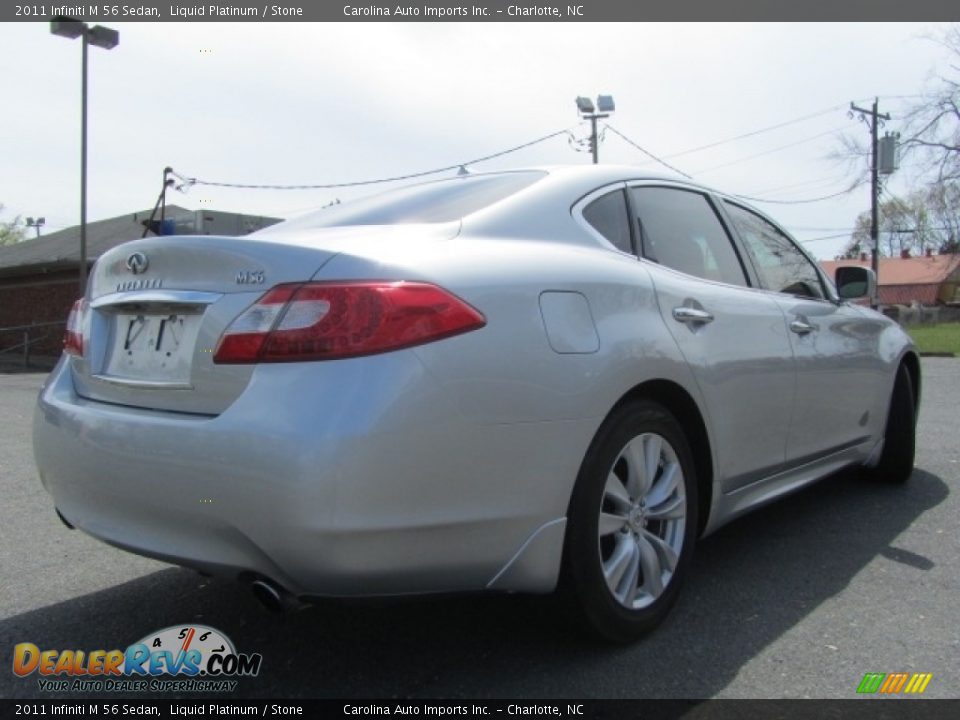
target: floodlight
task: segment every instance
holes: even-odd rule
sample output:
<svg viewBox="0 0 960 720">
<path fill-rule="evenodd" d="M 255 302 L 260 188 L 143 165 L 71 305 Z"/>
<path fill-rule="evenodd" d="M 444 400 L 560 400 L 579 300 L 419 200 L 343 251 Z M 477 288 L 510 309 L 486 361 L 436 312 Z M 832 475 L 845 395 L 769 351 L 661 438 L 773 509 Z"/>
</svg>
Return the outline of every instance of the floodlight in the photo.
<svg viewBox="0 0 960 720">
<path fill-rule="evenodd" d="M 580 112 L 585 114 L 589 113 L 593 113 L 595 109 L 592 100 L 589 98 L 581 96 L 577 96 L 576 101 L 577 107 Z"/>
<path fill-rule="evenodd" d="M 83 22 L 64 17 L 60 17 L 51 22 L 51 33 L 65 38 L 74 39 L 83 35 L 86 26 Z"/>
<path fill-rule="evenodd" d="M 119 44 L 119 35 L 117 31 L 106 27 L 97 25 L 90 29 L 89 34 L 89 42 L 94 46 L 109 50 L 115 47 Z"/>
</svg>

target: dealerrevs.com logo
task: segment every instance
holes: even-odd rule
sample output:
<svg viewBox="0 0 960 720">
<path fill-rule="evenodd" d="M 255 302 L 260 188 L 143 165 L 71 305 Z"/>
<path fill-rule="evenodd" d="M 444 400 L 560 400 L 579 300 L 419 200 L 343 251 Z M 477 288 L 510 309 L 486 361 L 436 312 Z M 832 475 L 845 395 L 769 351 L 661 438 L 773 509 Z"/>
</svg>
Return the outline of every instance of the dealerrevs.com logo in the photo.
<svg viewBox="0 0 960 720">
<path fill-rule="evenodd" d="M 258 653 L 238 653 L 230 639 L 216 628 L 199 625 L 170 626 L 149 635 L 124 649 L 105 650 L 41 649 L 31 642 L 19 643 L 14 647 L 13 670 L 15 675 L 24 678 L 38 674 L 38 690 L 49 692 L 229 692 L 236 688 L 238 677 L 252 677 L 258 675 L 262 664 L 262 655 Z"/>
</svg>

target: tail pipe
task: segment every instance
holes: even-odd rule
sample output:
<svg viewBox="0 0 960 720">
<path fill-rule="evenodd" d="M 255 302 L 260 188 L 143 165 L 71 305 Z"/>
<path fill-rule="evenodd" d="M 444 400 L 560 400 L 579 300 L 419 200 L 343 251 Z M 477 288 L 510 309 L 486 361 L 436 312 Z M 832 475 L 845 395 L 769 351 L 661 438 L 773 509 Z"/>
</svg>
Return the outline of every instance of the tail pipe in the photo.
<svg viewBox="0 0 960 720">
<path fill-rule="evenodd" d="M 295 597 L 277 584 L 266 578 L 258 578 L 251 583 L 251 588 L 254 595 L 261 604 L 270 611 L 276 613 L 285 613 L 299 608 L 301 605 Z"/>
</svg>

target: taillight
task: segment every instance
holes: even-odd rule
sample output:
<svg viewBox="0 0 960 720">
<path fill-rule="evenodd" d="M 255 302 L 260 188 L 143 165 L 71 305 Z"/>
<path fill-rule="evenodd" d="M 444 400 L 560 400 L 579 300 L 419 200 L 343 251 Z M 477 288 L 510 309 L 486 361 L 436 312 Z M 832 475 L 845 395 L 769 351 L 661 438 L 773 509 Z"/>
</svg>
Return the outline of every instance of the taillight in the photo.
<svg viewBox="0 0 960 720">
<path fill-rule="evenodd" d="M 82 297 L 73 303 L 67 322 L 63 342 L 65 352 L 78 357 L 82 357 L 84 353 L 84 342 L 83 331 L 86 308 L 86 302 Z"/>
<path fill-rule="evenodd" d="M 474 330 L 485 325 L 484 316 L 462 300 L 435 285 L 413 282 L 325 282 L 277 285 L 236 318 L 221 338 L 214 356 L 214 363 L 277 362 L 334 359 L 374 354 L 426 343 Z"/>
</svg>

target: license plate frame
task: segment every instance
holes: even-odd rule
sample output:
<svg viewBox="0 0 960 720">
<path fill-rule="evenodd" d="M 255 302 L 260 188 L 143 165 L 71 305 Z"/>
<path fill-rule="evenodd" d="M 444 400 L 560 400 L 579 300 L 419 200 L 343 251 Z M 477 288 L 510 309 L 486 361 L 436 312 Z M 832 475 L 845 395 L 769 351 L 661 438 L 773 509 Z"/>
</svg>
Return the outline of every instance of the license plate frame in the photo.
<svg viewBox="0 0 960 720">
<path fill-rule="evenodd" d="M 201 322 L 202 314 L 178 310 L 149 312 L 117 312 L 112 319 L 112 338 L 103 373 L 104 379 L 132 385 L 190 387 L 193 356 Z"/>
</svg>

